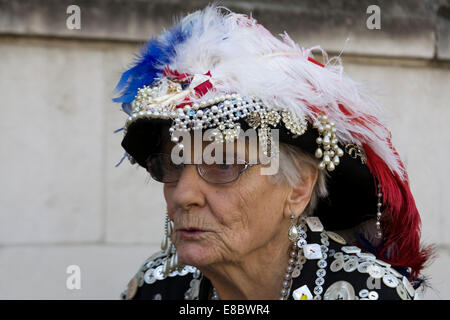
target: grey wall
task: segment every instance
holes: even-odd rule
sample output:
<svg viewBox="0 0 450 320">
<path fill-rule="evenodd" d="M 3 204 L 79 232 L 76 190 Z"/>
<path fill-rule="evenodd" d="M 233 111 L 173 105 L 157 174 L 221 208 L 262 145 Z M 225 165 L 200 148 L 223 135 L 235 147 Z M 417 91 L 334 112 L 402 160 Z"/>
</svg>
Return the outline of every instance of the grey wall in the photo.
<svg viewBox="0 0 450 320">
<path fill-rule="evenodd" d="M 0 94 L 1 98 L 0 235 L 0 299 L 116 299 L 144 259 L 158 249 L 163 227 L 164 207 L 161 187 L 149 180 L 145 171 L 125 162 L 118 168 L 113 167 L 123 154 L 120 144 L 122 134 L 112 132 L 123 125 L 125 115 L 112 101 L 114 85 L 143 41 L 171 24 L 172 16 L 205 6 L 206 1 L 126 1 L 122 0 L 74 1 L 12 1 L 0 0 Z M 274 33 L 286 31 L 303 47 L 320 45 L 332 55 L 341 52 L 346 38 L 350 38 L 342 56 L 346 72 L 357 80 L 370 82 L 380 93 L 380 100 L 389 115 L 393 141 L 408 170 L 411 188 L 423 220 L 423 240 L 437 245 L 439 257 L 425 273 L 429 276 L 433 289 L 427 291 L 425 298 L 450 299 L 450 286 L 446 273 L 450 258 L 450 217 L 445 213 L 450 212 L 450 173 L 448 166 L 450 135 L 447 128 L 450 118 L 448 103 L 450 99 L 449 81 L 450 53 L 449 31 L 450 1 L 259 1 L 222 1 L 235 11 L 250 12 Z M 66 285 L 66 267 L 73 264 L 79 265 L 82 273 L 81 290 L 67 290 Z M 66 7 L 76 3 L 81 9 L 81 30 L 66 29 Z M 381 7 L 381 30 L 368 30 L 366 7 L 375 3 Z"/>
</svg>

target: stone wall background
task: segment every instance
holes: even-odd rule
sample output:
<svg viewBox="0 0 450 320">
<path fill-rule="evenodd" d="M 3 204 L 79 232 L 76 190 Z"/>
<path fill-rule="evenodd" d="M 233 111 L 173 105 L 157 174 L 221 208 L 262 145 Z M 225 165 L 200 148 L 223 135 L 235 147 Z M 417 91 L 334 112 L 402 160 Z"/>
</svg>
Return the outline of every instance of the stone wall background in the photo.
<svg viewBox="0 0 450 320">
<path fill-rule="evenodd" d="M 125 162 L 118 168 L 114 167 L 124 153 L 119 144 L 123 135 L 112 132 L 123 125 L 125 114 L 112 102 L 114 86 L 139 47 L 149 38 L 171 24 L 174 17 L 203 7 L 208 1 L 80 0 L 0 0 L 0 94 L 1 98 L 0 235 L 0 299 L 117 299 L 143 260 L 158 249 L 163 227 L 164 207 L 161 186 L 149 180 L 145 171 Z M 405 162 L 410 178 L 410 185 L 423 220 L 423 241 L 437 244 L 438 258 L 426 271 L 432 286 L 425 294 L 425 299 L 450 299 L 450 287 L 447 273 L 450 260 L 450 196 L 450 173 L 448 164 L 450 137 L 447 127 L 450 119 L 449 101 L 450 97 L 450 1 L 439 0 L 377 1 L 248 0 L 220 2 L 234 11 L 250 13 L 275 34 L 286 30 L 302 48 L 320 45 L 332 56 L 340 54 L 348 37 L 342 57 L 346 72 L 356 80 L 370 83 L 380 94 L 380 100 L 389 115 L 394 144 Z M 81 10 L 81 30 L 70 30 L 66 28 L 67 6 L 77 4 Z M 81 290 L 68 290 L 66 267 L 73 264 L 81 266 Z M 381 30 L 370 30 L 366 28 L 367 7 L 374 4 L 381 8 Z"/>
</svg>

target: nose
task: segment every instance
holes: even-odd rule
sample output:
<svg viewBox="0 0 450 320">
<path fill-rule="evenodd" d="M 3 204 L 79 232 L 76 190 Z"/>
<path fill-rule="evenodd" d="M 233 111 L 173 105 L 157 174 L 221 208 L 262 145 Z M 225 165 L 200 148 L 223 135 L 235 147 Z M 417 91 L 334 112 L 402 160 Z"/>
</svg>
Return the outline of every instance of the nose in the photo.
<svg viewBox="0 0 450 320">
<path fill-rule="evenodd" d="M 206 182 L 198 175 L 197 169 L 195 165 L 186 165 L 183 169 L 179 179 L 171 191 L 172 191 L 171 198 L 175 205 L 182 208 L 187 211 L 192 207 L 196 206 L 203 207 L 206 202 L 205 195 L 204 191 L 206 190 L 205 186 Z"/>
</svg>

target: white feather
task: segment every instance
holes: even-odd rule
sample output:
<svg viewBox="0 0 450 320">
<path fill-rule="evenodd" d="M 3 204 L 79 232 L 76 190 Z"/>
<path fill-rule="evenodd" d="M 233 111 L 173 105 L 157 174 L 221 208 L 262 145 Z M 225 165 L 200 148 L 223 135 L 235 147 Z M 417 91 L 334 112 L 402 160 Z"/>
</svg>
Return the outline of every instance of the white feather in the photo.
<svg viewBox="0 0 450 320">
<path fill-rule="evenodd" d="M 338 139 L 343 143 L 368 144 L 386 163 L 392 171 L 397 173 L 402 179 L 406 178 L 399 158 L 388 145 L 390 133 L 383 124 L 382 110 L 378 103 L 370 97 L 365 87 L 354 81 L 345 74 L 339 57 L 329 60 L 325 51 L 319 47 L 301 48 L 285 33 L 279 38 L 275 37 L 254 19 L 241 14 L 221 11 L 220 7 L 211 5 L 184 18 L 181 22 L 184 26 L 190 21 L 193 26 L 191 36 L 184 42 L 175 47 L 176 54 L 169 67 L 182 73 L 203 74 L 210 71 L 217 91 L 211 91 L 199 99 L 205 99 L 226 93 L 238 93 L 243 96 L 255 96 L 261 99 L 267 107 L 278 109 L 287 109 L 295 114 L 312 122 L 317 121 L 316 115 L 311 106 L 318 108 L 336 124 Z M 320 50 L 325 62 L 324 68 L 308 60 L 314 50 Z M 365 126 L 354 120 L 368 115 L 377 122 Z M 338 105 L 342 105 L 354 116 L 351 118 L 343 113 Z M 192 101 L 199 100 L 192 95 Z"/>
</svg>

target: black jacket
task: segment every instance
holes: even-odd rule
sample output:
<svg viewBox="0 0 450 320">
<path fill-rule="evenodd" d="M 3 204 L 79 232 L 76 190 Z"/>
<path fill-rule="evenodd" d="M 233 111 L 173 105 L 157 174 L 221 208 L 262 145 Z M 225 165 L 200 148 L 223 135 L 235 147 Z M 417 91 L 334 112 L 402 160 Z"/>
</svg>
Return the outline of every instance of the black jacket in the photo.
<svg viewBox="0 0 450 320">
<path fill-rule="evenodd" d="M 308 260 L 304 263 L 299 276 L 293 279 L 288 299 L 294 299 L 293 294 L 296 289 L 306 285 L 314 298 L 318 298 L 314 291 L 318 283 L 322 288 L 317 289 L 321 299 L 341 299 L 410 300 L 419 297 L 405 275 L 398 273 L 406 268 L 394 268 L 382 261 L 375 259 L 366 253 L 348 253 L 344 252 L 348 246 L 338 243 L 331 238 L 327 238 L 329 242 L 325 260 L 327 265 L 323 268 L 325 272 L 321 271 L 323 280 L 318 280 L 319 260 Z M 160 273 L 156 275 L 162 268 L 166 257 L 164 253 L 160 252 L 147 259 L 129 283 L 127 288 L 121 295 L 121 299 L 156 300 L 160 299 L 181 300 L 188 298 L 185 294 L 190 288 L 195 275 L 200 281 L 198 296 L 199 300 L 211 298 L 213 288 L 211 282 L 194 267 L 186 266 L 180 271 L 174 272 L 163 279 Z M 307 231 L 308 243 L 314 243 L 321 244 L 322 233 Z M 370 265 L 375 265 L 376 271 L 373 277 L 368 273 L 366 267 Z M 336 252 L 340 258 L 335 258 Z M 333 262 L 339 259 L 341 262 Z"/>
</svg>

